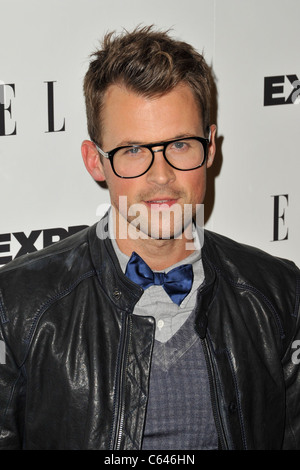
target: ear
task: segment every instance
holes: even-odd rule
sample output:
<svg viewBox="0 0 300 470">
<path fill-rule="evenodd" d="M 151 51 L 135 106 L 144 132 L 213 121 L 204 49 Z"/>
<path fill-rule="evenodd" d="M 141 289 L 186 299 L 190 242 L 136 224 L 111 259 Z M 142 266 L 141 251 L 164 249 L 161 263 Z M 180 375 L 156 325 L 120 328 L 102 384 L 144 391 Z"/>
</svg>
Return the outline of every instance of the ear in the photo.
<svg viewBox="0 0 300 470">
<path fill-rule="evenodd" d="M 210 126 L 210 142 L 208 146 L 207 166 L 208 169 L 213 163 L 216 151 L 216 144 L 215 140 L 216 136 L 216 132 L 217 128 L 215 124 L 214 124 Z"/>
<path fill-rule="evenodd" d="M 99 181 L 105 181 L 105 176 L 102 164 L 100 158 L 99 153 L 94 143 L 88 140 L 83 140 L 81 147 L 81 152 L 84 163 L 87 170 L 90 173 L 94 180 Z"/>
</svg>

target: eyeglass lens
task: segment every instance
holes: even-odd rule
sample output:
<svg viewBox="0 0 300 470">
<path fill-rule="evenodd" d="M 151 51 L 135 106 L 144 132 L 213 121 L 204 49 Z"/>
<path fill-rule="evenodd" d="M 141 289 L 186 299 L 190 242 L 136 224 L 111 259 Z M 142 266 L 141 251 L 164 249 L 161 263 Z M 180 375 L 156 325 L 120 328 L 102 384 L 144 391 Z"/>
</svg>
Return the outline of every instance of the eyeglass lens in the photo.
<svg viewBox="0 0 300 470">
<path fill-rule="evenodd" d="M 134 177 L 139 176 L 146 172 L 152 163 L 153 154 L 149 148 L 141 146 L 129 146 L 120 149 L 114 154 L 113 163 L 115 172 L 120 176 L 125 177 Z M 201 166 L 205 157 L 205 152 L 203 144 L 199 141 L 195 139 L 186 139 L 173 142 L 165 147 L 165 157 L 170 164 L 177 169 L 182 170 L 190 170 Z"/>
</svg>

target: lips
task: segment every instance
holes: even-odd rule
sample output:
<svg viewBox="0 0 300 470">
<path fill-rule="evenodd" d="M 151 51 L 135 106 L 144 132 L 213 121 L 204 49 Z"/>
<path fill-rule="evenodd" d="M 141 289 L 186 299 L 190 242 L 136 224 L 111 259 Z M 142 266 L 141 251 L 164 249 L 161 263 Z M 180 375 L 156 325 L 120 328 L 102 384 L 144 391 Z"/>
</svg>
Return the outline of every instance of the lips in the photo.
<svg viewBox="0 0 300 470">
<path fill-rule="evenodd" d="M 147 206 L 155 209 L 159 209 L 168 208 L 170 207 L 177 202 L 177 199 L 171 198 L 156 198 L 158 199 L 145 200 L 144 202 Z"/>
</svg>

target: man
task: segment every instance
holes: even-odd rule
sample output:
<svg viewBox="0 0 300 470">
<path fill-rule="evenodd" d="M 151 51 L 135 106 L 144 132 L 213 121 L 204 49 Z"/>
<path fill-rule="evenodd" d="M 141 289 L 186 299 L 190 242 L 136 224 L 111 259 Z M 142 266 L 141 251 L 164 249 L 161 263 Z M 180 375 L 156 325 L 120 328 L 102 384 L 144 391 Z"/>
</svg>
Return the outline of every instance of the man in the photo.
<svg viewBox="0 0 300 470">
<path fill-rule="evenodd" d="M 84 83 L 90 139 L 82 143 L 82 155 L 87 169 L 96 181 L 106 181 L 110 193 L 112 209 L 98 224 L 39 252 L 17 259 L 0 271 L 1 338 L 6 344 L 6 364 L 1 366 L 0 389 L 0 449 L 157 449 L 296 449 L 300 447 L 299 367 L 293 357 L 299 336 L 299 272 L 294 264 L 206 231 L 199 224 L 199 208 L 204 199 L 207 170 L 214 160 L 216 127 L 210 123 L 210 72 L 203 58 L 191 47 L 151 28 L 139 28 L 118 36 L 107 34 L 101 48 L 92 58 Z"/>
</svg>

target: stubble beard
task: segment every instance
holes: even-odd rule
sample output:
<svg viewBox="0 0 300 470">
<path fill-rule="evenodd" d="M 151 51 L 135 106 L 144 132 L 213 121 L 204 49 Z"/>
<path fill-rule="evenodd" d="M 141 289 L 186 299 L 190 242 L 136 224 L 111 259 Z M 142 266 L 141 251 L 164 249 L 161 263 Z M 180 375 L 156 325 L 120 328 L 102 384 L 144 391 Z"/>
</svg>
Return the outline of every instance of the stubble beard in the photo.
<svg viewBox="0 0 300 470">
<path fill-rule="evenodd" d="M 176 201 L 170 205 L 163 202 L 156 204 L 152 204 L 147 201 L 161 201 L 161 196 L 157 191 L 152 193 L 139 194 L 136 199 L 139 202 L 129 205 L 126 196 L 119 196 L 118 211 L 120 215 L 119 226 L 119 232 L 121 227 L 122 238 L 125 238 L 125 231 L 129 239 L 135 239 L 139 238 L 144 239 L 164 240 L 184 238 L 191 239 L 192 222 L 195 217 L 196 211 L 195 204 L 183 204 Z M 185 201 L 185 195 L 183 191 L 168 191 L 168 198 L 177 201 Z M 126 197 L 126 205 L 124 200 L 119 200 Z"/>
</svg>

